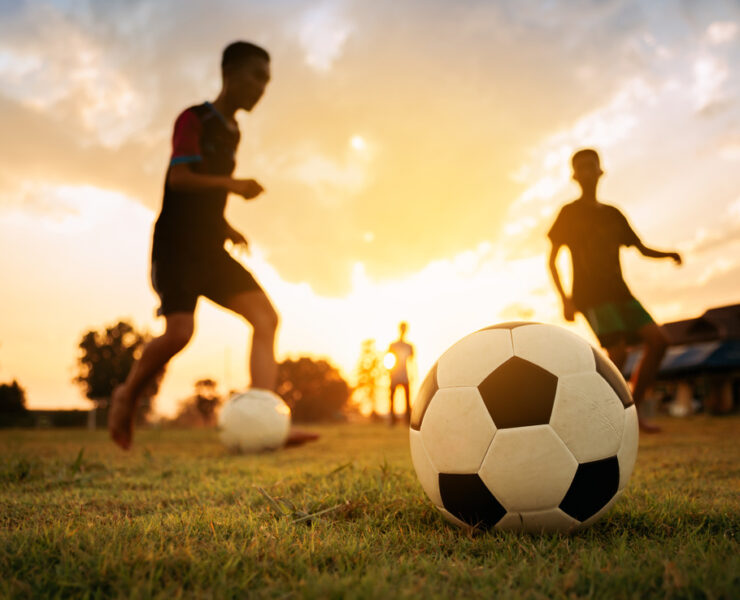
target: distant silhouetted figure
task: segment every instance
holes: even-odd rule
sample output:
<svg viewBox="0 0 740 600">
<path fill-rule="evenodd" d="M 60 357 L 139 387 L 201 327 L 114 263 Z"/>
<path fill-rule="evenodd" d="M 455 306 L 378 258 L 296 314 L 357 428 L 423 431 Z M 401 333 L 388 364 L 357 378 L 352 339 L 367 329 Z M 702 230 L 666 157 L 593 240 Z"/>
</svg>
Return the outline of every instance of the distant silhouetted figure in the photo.
<svg viewBox="0 0 740 600">
<path fill-rule="evenodd" d="M 619 253 L 621 246 L 634 246 L 645 256 L 653 258 L 671 258 L 680 266 L 681 258 L 677 252 L 664 252 L 648 248 L 640 240 L 624 216 L 616 207 L 600 203 L 596 197 L 597 184 L 603 173 L 597 151 L 583 148 L 572 156 L 573 178 L 582 188 L 582 196 L 562 208 L 548 234 L 552 244 L 549 266 L 556 287 L 562 299 L 565 320 L 573 321 L 576 310 L 582 313 L 614 363 L 621 370 L 624 364 L 629 345 L 644 343 L 644 353 L 631 378 L 632 394 L 639 411 L 646 392 L 656 378 L 659 366 L 667 346 L 667 340 L 661 329 L 631 293 L 622 276 Z M 572 295 L 566 294 L 562 286 L 556 264 L 557 255 L 562 246 L 567 246 L 571 253 L 573 278 Z M 659 428 L 646 422 L 640 417 L 640 429 L 647 432 L 659 432 Z"/>
<path fill-rule="evenodd" d="M 249 368 L 252 387 L 275 390 L 277 367 L 274 356 L 274 343 L 279 316 L 253 276 L 228 254 L 224 247 L 226 241 L 247 248 L 246 238 L 225 221 L 224 211 L 229 193 L 237 194 L 246 200 L 254 199 L 264 191 L 255 179 L 236 179 L 232 177 L 240 134 L 235 115 L 238 110 L 251 111 L 262 96 L 270 79 L 270 57 L 264 49 L 247 42 L 235 42 L 226 47 L 221 58 L 222 88 L 216 100 L 191 107 L 180 114 L 175 123 L 172 141 L 172 153 L 165 180 L 163 204 L 154 229 L 151 270 L 152 285 L 162 301 L 158 313 L 166 319 L 165 332 L 146 346 L 139 361 L 133 366 L 125 382 L 114 391 L 109 417 L 109 430 L 114 441 L 125 450 L 130 447 L 133 435 L 133 418 L 138 398 L 149 382 L 190 341 L 194 328 L 194 313 L 198 298 L 204 296 L 245 319 L 253 328 Z M 301 443 L 317 436 L 293 431 L 287 444 Z"/>
<path fill-rule="evenodd" d="M 405 336 L 408 326 L 404 321 L 399 324 L 399 339 L 390 344 L 388 352 L 394 358 L 392 366 L 389 367 L 390 381 L 390 407 L 389 416 L 391 425 L 394 425 L 396 417 L 394 410 L 394 398 L 397 388 L 403 388 L 405 395 L 405 417 L 407 424 L 409 424 L 411 411 L 410 404 L 410 394 L 409 383 L 408 364 L 414 355 L 414 349 L 412 345 L 405 341 Z"/>
</svg>

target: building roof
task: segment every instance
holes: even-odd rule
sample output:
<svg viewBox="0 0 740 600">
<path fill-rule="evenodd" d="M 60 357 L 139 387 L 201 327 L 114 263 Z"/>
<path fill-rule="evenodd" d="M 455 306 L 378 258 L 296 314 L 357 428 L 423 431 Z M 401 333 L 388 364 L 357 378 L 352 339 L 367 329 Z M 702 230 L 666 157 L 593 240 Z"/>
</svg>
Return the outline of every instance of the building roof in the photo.
<svg viewBox="0 0 740 600">
<path fill-rule="evenodd" d="M 668 379 L 705 373 L 735 371 L 740 369 L 740 303 L 710 309 L 700 316 L 695 318 L 667 323 L 662 326 L 670 345 L 660 365 L 659 379 Z M 630 352 L 623 368 L 623 374 L 629 377 L 643 354 L 643 347 L 637 347 Z"/>
<path fill-rule="evenodd" d="M 676 345 L 725 340 L 740 339 L 740 304 L 735 304 L 709 309 L 701 316 L 685 320 L 667 323 L 663 325 L 663 329 L 671 345 Z"/>
<path fill-rule="evenodd" d="M 740 372 L 740 340 L 725 340 L 723 341 L 701 342 L 690 344 L 677 345 L 669 347 L 661 363 L 659 371 L 659 379 L 673 379 L 705 373 L 715 373 Z M 629 377 L 644 353 L 641 348 L 630 352 L 623 368 L 623 376 Z"/>
</svg>

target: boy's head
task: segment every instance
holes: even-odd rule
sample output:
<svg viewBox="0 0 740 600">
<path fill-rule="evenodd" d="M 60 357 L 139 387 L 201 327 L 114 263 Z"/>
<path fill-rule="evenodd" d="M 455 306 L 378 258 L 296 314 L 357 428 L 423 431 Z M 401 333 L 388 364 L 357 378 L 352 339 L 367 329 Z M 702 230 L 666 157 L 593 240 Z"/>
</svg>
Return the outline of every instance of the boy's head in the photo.
<svg viewBox="0 0 740 600">
<path fill-rule="evenodd" d="M 408 328 L 408 324 L 406 322 L 402 322 L 399 324 L 399 328 L 400 336 L 402 337 L 404 336 Z"/>
<path fill-rule="evenodd" d="M 239 41 L 229 44 L 223 51 L 221 66 L 224 91 L 239 108 L 250 111 L 262 96 L 270 79 L 270 58 L 268 52 L 259 46 L 248 42 Z"/>
<path fill-rule="evenodd" d="M 572 156 L 571 163 L 573 171 L 573 179 L 579 183 L 582 188 L 590 187 L 594 187 L 603 173 L 600 164 L 599 154 L 594 149 L 588 148 L 579 150 Z"/>
</svg>

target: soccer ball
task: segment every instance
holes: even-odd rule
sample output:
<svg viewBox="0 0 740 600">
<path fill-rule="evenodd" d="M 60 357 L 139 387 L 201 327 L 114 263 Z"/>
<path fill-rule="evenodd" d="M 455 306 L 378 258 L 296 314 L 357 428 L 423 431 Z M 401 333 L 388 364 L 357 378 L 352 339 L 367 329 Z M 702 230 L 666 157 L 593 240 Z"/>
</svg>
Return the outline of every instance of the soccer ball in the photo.
<svg viewBox="0 0 740 600">
<path fill-rule="evenodd" d="M 567 531 L 591 524 L 608 511 L 626 487 L 636 460 L 638 441 L 637 411 L 626 383 L 613 363 L 580 337 L 560 327 L 540 323 L 515 322 L 496 325 L 464 337 L 447 350 L 427 374 L 412 408 L 410 439 L 412 461 L 421 484 L 428 497 L 449 520 L 461 526 L 531 531 Z"/>
<path fill-rule="evenodd" d="M 291 410 L 280 397 L 269 390 L 252 388 L 243 393 L 232 396 L 220 410 L 218 421 L 221 441 L 232 450 L 243 452 L 254 452 L 278 448 L 284 445 L 288 435 L 291 422 Z"/>
</svg>

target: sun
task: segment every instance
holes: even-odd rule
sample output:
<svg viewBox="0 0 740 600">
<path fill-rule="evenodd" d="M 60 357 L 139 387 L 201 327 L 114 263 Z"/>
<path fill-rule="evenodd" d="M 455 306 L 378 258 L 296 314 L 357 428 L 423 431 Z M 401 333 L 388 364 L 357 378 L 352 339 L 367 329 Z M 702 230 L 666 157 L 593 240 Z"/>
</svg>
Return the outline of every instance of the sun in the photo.
<svg viewBox="0 0 740 600">
<path fill-rule="evenodd" d="M 366 142 L 362 136 L 358 135 L 354 135 L 350 140 L 350 144 L 352 148 L 358 151 L 363 151 L 366 147 Z"/>
</svg>

